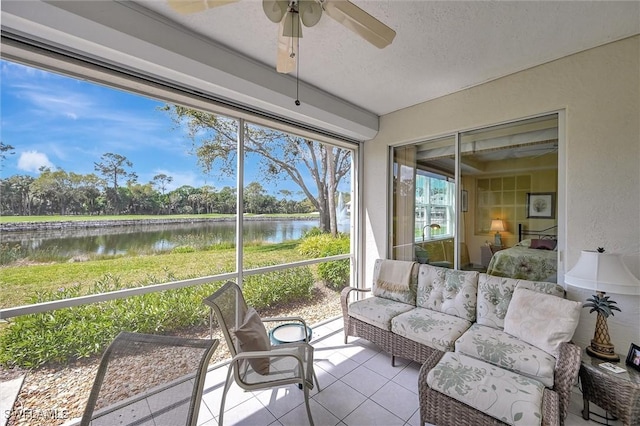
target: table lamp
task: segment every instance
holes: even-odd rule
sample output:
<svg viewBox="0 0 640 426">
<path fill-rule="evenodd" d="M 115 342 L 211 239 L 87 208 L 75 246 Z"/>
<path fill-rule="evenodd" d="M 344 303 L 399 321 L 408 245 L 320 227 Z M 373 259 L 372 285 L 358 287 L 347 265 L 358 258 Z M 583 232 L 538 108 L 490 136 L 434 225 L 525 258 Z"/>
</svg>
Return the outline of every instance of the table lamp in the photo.
<svg viewBox="0 0 640 426">
<path fill-rule="evenodd" d="M 431 238 L 432 232 L 438 229 L 442 229 L 440 225 L 436 223 L 433 223 L 429 225 L 425 225 L 422 230 L 422 239 L 424 242 L 425 238 L 425 230 L 428 226 L 430 228 L 429 235 Z"/>
<path fill-rule="evenodd" d="M 619 361 L 619 357 L 614 350 L 614 346 L 610 341 L 607 323 L 607 316 L 612 315 L 614 310 L 620 311 L 615 301 L 609 299 L 604 293 L 611 293 L 625 295 L 640 295 L 640 281 L 629 270 L 622 260 L 621 256 L 617 254 L 604 253 L 604 249 L 599 248 L 598 251 L 591 251 L 583 250 L 575 266 L 565 274 L 565 283 L 576 287 L 597 291 L 594 295 L 584 303 L 583 307 L 590 307 L 592 312 L 597 312 L 596 329 L 590 346 L 586 348 L 588 354 L 595 357 L 611 361 Z"/>
<path fill-rule="evenodd" d="M 494 237 L 494 245 L 500 247 L 502 246 L 502 242 L 500 233 L 501 231 L 505 231 L 504 223 L 501 219 L 496 219 L 491 221 L 490 231 L 496 231 L 496 233 Z"/>
</svg>

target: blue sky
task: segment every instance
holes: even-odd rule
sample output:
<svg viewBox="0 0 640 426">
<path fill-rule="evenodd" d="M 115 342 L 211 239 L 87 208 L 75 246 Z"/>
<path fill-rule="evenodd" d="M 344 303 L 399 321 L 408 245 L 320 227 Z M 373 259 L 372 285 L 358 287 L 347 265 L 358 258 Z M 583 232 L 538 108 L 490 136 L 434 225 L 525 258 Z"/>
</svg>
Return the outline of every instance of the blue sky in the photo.
<svg viewBox="0 0 640 426">
<path fill-rule="evenodd" d="M 131 161 L 139 183 L 147 183 L 157 174 L 163 173 L 174 178 L 169 190 L 184 185 L 198 187 L 207 184 L 219 189 L 225 186 L 235 186 L 235 179 L 218 176 L 205 176 L 197 164 L 195 155 L 189 154 L 191 143 L 182 129 L 177 129 L 167 113 L 157 109 L 165 103 L 144 97 L 1 60 L 0 84 L 1 104 L 1 142 L 14 146 L 14 154 L 7 157 L 0 171 L 2 178 L 16 174 L 38 176 L 38 169 L 42 166 L 83 174 L 95 173 L 94 162 L 99 162 L 101 155 L 110 152 L 122 155 Z M 265 182 L 249 166 L 245 179 L 245 184 L 258 180 L 269 192 L 285 189 L 298 193 L 299 187 L 289 182 L 277 182 L 277 188 Z"/>
</svg>

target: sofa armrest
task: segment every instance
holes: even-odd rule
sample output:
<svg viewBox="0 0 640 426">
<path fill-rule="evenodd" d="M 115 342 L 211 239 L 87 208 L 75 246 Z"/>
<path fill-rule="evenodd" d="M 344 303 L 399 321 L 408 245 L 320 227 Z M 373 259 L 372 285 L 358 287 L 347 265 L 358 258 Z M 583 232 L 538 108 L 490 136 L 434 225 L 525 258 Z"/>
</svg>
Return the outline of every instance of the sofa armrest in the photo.
<svg viewBox="0 0 640 426">
<path fill-rule="evenodd" d="M 576 345 L 572 343 L 561 343 L 554 372 L 554 391 L 558 394 L 559 404 L 559 411 L 561 424 L 563 424 L 568 412 L 572 389 L 577 382 L 581 361 L 581 349 Z"/>
<path fill-rule="evenodd" d="M 351 292 L 355 292 L 354 291 L 362 293 L 370 292 L 372 289 L 360 289 L 352 287 L 345 287 L 341 293 L 341 306 L 343 315 L 344 331 L 344 343 L 347 344 L 347 338 L 350 332 L 351 328 L 351 324 L 349 319 L 348 310 L 349 300 Z"/>
<path fill-rule="evenodd" d="M 341 303 L 343 314 L 345 318 L 348 313 L 348 308 L 349 300 L 351 292 L 358 292 L 362 293 L 371 292 L 371 289 L 360 289 L 353 287 L 345 287 L 341 292 Z"/>
</svg>

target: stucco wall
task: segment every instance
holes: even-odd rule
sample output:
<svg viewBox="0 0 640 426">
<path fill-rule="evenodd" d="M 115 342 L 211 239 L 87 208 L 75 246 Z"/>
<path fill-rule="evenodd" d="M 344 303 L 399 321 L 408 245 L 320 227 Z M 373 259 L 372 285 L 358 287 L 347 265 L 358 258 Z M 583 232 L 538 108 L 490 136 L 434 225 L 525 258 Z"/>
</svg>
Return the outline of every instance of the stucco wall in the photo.
<svg viewBox="0 0 640 426">
<path fill-rule="evenodd" d="M 635 254 L 640 253 L 640 35 L 557 60 L 472 88 L 381 117 L 380 130 L 376 138 L 364 144 L 365 256 L 366 283 L 370 283 L 374 259 L 385 256 L 389 228 L 383 188 L 388 188 L 387 174 L 380 172 L 388 169 L 388 146 L 400 143 L 430 138 L 460 130 L 471 129 L 554 111 L 565 111 L 565 146 L 561 148 L 560 164 L 559 211 L 560 229 L 565 235 L 565 246 L 561 252 L 561 266 L 568 270 L 576 263 L 581 250 L 605 247 L 608 252 Z M 610 334 L 617 351 L 626 355 L 630 342 L 640 343 L 640 297 L 612 296 L 623 310 L 609 320 Z M 587 346 L 593 335 L 595 316 L 584 309 L 575 339 L 580 346 Z M 568 298 L 583 301 L 590 293 L 568 287 Z"/>
</svg>

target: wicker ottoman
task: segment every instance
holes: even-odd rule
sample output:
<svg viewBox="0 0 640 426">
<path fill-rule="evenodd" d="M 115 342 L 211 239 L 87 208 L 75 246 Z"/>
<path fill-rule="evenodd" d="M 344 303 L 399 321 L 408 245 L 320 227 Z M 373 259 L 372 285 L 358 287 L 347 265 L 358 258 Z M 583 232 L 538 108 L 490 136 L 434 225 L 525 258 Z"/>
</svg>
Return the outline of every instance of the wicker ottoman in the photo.
<svg viewBox="0 0 640 426">
<path fill-rule="evenodd" d="M 428 423 L 440 426 L 477 425 L 504 425 L 504 423 L 459 401 L 430 388 L 427 384 L 427 376 L 430 370 L 436 366 L 444 353 L 436 350 L 427 360 L 421 368 L 418 381 L 421 425 Z M 542 425 L 560 425 L 560 420 L 557 394 L 552 390 L 545 388 L 543 395 L 542 411 L 543 415 Z"/>
</svg>

